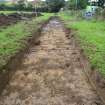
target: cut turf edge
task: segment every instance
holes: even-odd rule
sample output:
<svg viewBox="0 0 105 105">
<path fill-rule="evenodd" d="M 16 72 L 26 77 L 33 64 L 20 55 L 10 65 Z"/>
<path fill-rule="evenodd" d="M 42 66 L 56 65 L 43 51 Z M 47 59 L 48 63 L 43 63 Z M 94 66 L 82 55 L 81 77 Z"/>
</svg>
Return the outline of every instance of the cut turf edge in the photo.
<svg viewBox="0 0 105 105">
<path fill-rule="evenodd" d="M 22 44 L 25 44 L 24 47 L 23 47 L 16 52 L 18 53 L 15 53 L 12 57 L 11 55 L 10 59 L 8 59 L 7 63 L 0 68 L 0 94 L 1 94 L 3 90 L 8 83 L 15 71 L 18 70 L 21 65 L 23 59 L 25 54 L 28 52 L 30 47 L 34 45 L 35 45 L 35 44 L 40 36 L 41 34 L 41 30 L 43 26 L 44 28 L 45 23 L 46 25 L 52 17 L 53 16 L 50 17 L 49 15 L 49 18 L 37 24 L 37 28 L 38 26 L 37 30 L 36 30 L 32 32 L 32 36 L 28 36 L 28 38 L 26 35 L 25 41 L 26 42 Z"/>
</svg>

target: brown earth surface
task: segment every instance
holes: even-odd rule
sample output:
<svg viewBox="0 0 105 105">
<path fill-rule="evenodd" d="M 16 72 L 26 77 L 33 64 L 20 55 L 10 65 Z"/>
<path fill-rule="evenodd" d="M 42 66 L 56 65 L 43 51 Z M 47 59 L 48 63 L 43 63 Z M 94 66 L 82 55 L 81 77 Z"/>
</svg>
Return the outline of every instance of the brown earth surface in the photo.
<svg viewBox="0 0 105 105">
<path fill-rule="evenodd" d="M 6 26 L 17 23 L 18 21 L 23 20 L 27 20 L 33 17 L 36 17 L 36 14 L 34 13 L 29 13 L 31 14 L 25 13 L 12 13 L 8 15 L 0 14 L 0 26 Z M 38 16 L 41 16 L 40 12 L 39 14 L 38 12 Z"/>
<path fill-rule="evenodd" d="M 42 35 L 39 40 L 37 44 L 31 48 L 30 49 L 30 50 L 25 56 L 24 60 L 20 69 L 15 72 L 9 83 L 2 93 L 1 97 L 0 98 L 0 105 L 103 105 L 99 97 L 88 81 L 83 71 L 84 68 L 81 66 L 80 61 L 80 52 L 76 46 L 75 42 L 72 37 L 71 35 L 68 39 L 68 37 L 62 24 L 58 19 L 52 19 L 42 30 Z"/>
</svg>

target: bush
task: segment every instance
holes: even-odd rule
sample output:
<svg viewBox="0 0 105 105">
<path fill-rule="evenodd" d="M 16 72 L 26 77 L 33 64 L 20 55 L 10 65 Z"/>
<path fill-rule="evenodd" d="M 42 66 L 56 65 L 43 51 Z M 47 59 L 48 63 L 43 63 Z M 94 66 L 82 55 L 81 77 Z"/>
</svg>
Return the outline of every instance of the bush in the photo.
<svg viewBox="0 0 105 105">
<path fill-rule="evenodd" d="M 105 7 L 104 9 L 102 8 L 98 8 L 97 10 L 96 8 L 95 16 L 94 14 L 95 19 L 100 20 L 104 20 L 105 18 Z"/>
</svg>

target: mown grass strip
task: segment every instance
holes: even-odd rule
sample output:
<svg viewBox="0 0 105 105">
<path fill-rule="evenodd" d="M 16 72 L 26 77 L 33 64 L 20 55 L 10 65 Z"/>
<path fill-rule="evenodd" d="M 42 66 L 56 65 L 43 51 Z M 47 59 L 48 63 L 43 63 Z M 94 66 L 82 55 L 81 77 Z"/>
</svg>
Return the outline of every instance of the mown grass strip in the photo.
<svg viewBox="0 0 105 105">
<path fill-rule="evenodd" d="M 67 27 L 70 28 L 77 30 L 76 32 L 77 32 L 75 36 L 76 36 L 77 39 L 79 39 L 81 47 L 84 49 L 85 53 L 89 59 L 92 66 L 93 67 L 96 69 L 98 69 L 100 73 L 101 72 L 104 76 L 105 74 L 105 21 L 92 21 L 82 20 L 82 19 L 78 21 L 78 18 L 77 20 L 73 17 L 69 15 L 64 13 L 60 13 L 59 15 L 65 22 Z"/>
</svg>

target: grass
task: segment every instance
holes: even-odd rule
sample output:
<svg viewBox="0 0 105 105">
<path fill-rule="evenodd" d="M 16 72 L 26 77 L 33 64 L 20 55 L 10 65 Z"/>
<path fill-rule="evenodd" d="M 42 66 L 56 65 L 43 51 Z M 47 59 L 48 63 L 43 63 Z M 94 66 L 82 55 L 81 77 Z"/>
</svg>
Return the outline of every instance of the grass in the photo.
<svg viewBox="0 0 105 105">
<path fill-rule="evenodd" d="M 98 70 L 105 76 L 105 21 L 92 21 L 82 20 L 82 19 L 78 21 L 77 19 L 76 21 L 74 17 L 73 19 L 73 17 L 69 15 L 64 13 L 60 13 L 59 16 L 65 21 L 66 25 L 69 28 L 73 28 L 71 29 L 77 30 L 76 33 L 76 35 L 75 35 L 77 39 L 79 39 L 81 47 L 83 48 L 85 53 L 89 59 L 90 62 L 92 66 L 93 67 Z"/>
<path fill-rule="evenodd" d="M 10 14 L 17 12 L 15 11 L 0 11 L 0 15 L 2 13 L 7 15 Z"/>
<path fill-rule="evenodd" d="M 2 14 L 2 13 L 6 15 L 7 15 L 14 13 L 18 13 L 16 12 L 20 13 L 24 13 L 31 14 L 34 12 L 21 11 L 22 12 L 18 11 L 9 11 L 3 10 L 5 11 L 0 11 L 0 14 Z"/>
<path fill-rule="evenodd" d="M 53 14 L 49 14 L 45 13 L 45 14 L 42 15 L 44 16 L 38 17 L 37 18 L 26 22 L 26 21 L 18 23 L 14 25 L 10 26 L 9 27 L 5 29 L 1 28 L 0 31 L 0 68 L 7 63 L 11 56 L 15 55 L 21 48 L 25 47 L 25 44 L 23 43 L 25 38 L 26 39 L 29 37 L 27 36 L 32 36 L 32 33 L 37 31 L 40 26 L 40 24 L 48 20 L 50 16 L 54 15 Z"/>
</svg>

